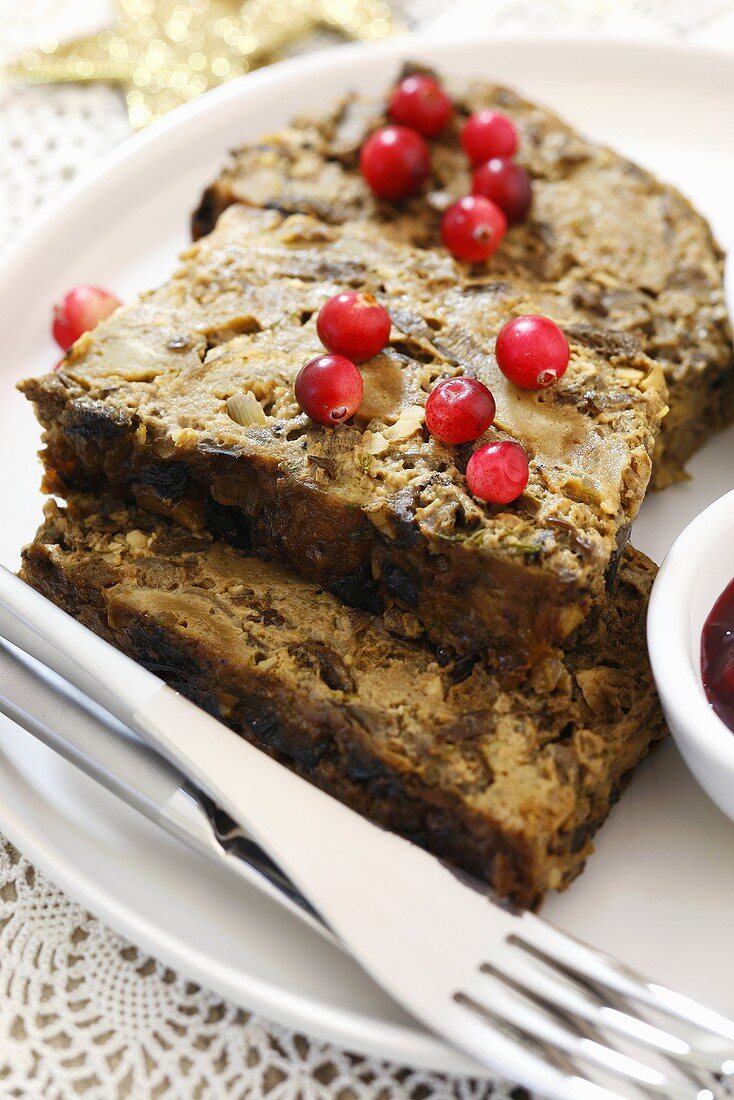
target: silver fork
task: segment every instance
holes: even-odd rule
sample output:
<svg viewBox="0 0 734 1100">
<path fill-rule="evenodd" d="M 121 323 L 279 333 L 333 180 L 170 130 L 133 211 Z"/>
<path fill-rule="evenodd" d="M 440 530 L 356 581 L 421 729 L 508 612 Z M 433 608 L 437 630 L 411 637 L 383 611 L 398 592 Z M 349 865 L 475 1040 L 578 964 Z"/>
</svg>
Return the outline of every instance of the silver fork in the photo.
<svg viewBox="0 0 734 1100">
<path fill-rule="evenodd" d="M 164 685 L 160 680 L 99 639 L 7 571 L 0 572 L 0 634 L 65 678 L 145 739 L 205 791 L 262 846 L 367 971 L 417 1018 L 485 1066 L 553 1100 L 608 1100 L 655 1095 L 672 1100 L 711 1100 L 725 1096 L 725 1080 L 734 1074 L 734 1023 L 688 998 L 636 974 L 617 961 L 577 941 L 530 913 L 517 913 L 490 900 L 438 860 L 399 837 L 379 829 L 290 772 Z"/>
</svg>

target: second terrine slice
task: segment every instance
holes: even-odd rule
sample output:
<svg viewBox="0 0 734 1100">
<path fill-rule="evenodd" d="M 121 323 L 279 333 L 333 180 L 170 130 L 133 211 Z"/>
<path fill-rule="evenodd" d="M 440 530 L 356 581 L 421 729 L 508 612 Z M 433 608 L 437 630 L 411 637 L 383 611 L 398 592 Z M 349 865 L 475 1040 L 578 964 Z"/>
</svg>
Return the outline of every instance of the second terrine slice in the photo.
<svg viewBox="0 0 734 1100">
<path fill-rule="evenodd" d="M 645 612 L 655 567 L 630 547 L 624 553 L 614 595 L 604 602 L 592 635 L 563 658 L 545 661 L 521 690 L 504 690 L 483 662 L 451 662 L 441 667 L 429 646 L 392 639 L 380 618 L 346 607 L 316 586 L 299 580 L 280 566 L 234 551 L 226 544 L 116 503 L 76 499 L 66 511 L 49 502 L 45 523 L 24 555 L 23 577 L 70 614 L 158 674 L 237 731 L 352 808 L 490 882 L 498 892 L 524 905 L 536 905 L 549 889 L 565 887 L 582 869 L 591 841 L 636 765 L 665 730 L 646 655 Z"/>
</svg>

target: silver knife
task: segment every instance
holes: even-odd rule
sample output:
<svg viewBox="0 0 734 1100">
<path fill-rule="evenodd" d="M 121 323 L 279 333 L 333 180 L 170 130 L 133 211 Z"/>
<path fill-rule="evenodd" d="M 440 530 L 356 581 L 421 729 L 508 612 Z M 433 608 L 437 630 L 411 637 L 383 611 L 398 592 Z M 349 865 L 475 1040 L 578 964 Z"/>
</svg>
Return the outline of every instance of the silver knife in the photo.
<svg viewBox="0 0 734 1100">
<path fill-rule="evenodd" d="M 218 862 L 281 905 L 333 943 L 339 942 L 288 878 L 266 854 L 214 802 L 130 730 L 61 677 L 7 641 L 0 639 L 0 712 L 137 811 L 189 847 Z"/>
</svg>

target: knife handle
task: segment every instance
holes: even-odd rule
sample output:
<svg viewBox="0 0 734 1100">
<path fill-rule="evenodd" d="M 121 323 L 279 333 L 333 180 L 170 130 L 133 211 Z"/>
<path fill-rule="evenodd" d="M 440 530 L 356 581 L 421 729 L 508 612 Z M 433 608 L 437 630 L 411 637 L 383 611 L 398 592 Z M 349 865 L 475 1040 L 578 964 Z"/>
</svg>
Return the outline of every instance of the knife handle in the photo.
<svg viewBox="0 0 734 1100">
<path fill-rule="evenodd" d="M 0 566 L 0 636 L 53 670 L 126 725 L 140 704 L 155 694 L 163 685 L 162 681 L 90 631 L 4 567 Z"/>
<path fill-rule="evenodd" d="M 0 712 L 88 776 L 150 819 L 157 821 L 184 782 L 184 778 L 138 737 L 67 682 L 25 652 L 0 639 Z"/>
<path fill-rule="evenodd" d="M 341 946 L 289 880 L 280 871 L 257 845 L 246 837 L 210 800 L 188 784 L 184 776 L 137 736 L 39 661 L 0 638 L 0 712 L 107 790 L 187 845 L 242 878 L 337 946 Z"/>
<path fill-rule="evenodd" d="M 212 798 L 270 856 L 339 935 L 342 915 L 360 924 L 369 908 L 363 905 L 368 883 L 381 879 L 386 868 L 400 879 L 403 860 L 427 862 L 443 878 L 448 873 L 435 861 L 396 836 L 382 832 L 353 811 L 310 784 L 237 735 L 79 623 L 12 574 L 0 567 L 0 635 L 65 678 L 142 738 Z"/>
<path fill-rule="evenodd" d="M 247 833 L 252 836 L 298 885 L 304 864 L 314 863 L 315 852 L 329 842 L 318 825 L 324 808 L 343 825 L 335 824 L 337 836 L 371 828 L 363 819 L 301 779 L 165 685 L 163 681 L 103 640 L 9 571 L 0 566 L 0 635 L 64 678 L 142 738 L 211 797 Z"/>
</svg>

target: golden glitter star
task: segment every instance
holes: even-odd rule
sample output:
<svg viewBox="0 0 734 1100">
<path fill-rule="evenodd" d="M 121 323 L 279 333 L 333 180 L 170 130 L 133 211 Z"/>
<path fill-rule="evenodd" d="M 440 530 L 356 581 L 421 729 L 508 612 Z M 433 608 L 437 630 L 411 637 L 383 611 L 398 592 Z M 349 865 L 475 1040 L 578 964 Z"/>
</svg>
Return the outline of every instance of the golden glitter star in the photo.
<svg viewBox="0 0 734 1100">
<path fill-rule="evenodd" d="M 387 36 L 396 29 L 384 0 L 124 0 L 122 0 L 118 0 L 116 22 L 112 28 L 66 43 L 50 41 L 22 56 L 5 70 L 6 74 L 33 83 L 107 81 L 123 87 L 131 124 L 138 128 L 203 92 L 272 60 L 285 48 L 321 26 L 346 37 L 370 41 Z"/>
</svg>

